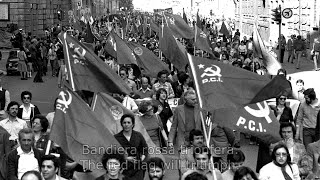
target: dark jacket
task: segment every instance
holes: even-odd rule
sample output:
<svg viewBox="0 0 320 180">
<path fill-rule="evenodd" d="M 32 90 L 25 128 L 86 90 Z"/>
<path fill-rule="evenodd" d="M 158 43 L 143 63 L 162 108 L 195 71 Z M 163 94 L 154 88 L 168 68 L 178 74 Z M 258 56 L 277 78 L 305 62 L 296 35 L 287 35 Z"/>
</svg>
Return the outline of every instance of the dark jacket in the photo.
<svg viewBox="0 0 320 180">
<path fill-rule="evenodd" d="M 41 114 L 37 106 L 35 104 L 34 106 L 36 107 L 31 107 L 30 121 L 35 115 L 40 114 Z M 22 119 L 22 115 L 23 109 L 21 106 L 18 108 L 18 112 L 17 117 L 21 119 Z"/>
<path fill-rule="evenodd" d="M 10 180 L 18 180 L 18 166 L 20 155 L 19 157 L 18 152 L 16 148 L 15 150 L 11 151 L 8 156 L 8 174 L 7 179 Z M 41 159 L 43 155 L 39 150 L 35 149 L 33 149 L 35 157 L 38 160 L 39 168 L 41 167 Z"/>
<path fill-rule="evenodd" d="M 285 107 L 281 116 L 280 117 L 279 121 L 280 123 L 285 122 L 293 122 L 293 118 L 292 111 L 290 107 L 285 106 Z M 277 115 L 277 110 L 275 106 L 274 108 L 272 108 L 273 111 L 276 117 L 277 117 L 278 113 Z"/>
<path fill-rule="evenodd" d="M 5 178 L 7 175 L 7 162 L 6 160 L 8 155 L 11 150 L 10 143 L 9 139 L 10 135 L 4 128 L 0 126 L 0 180 L 5 180 Z"/>
</svg>

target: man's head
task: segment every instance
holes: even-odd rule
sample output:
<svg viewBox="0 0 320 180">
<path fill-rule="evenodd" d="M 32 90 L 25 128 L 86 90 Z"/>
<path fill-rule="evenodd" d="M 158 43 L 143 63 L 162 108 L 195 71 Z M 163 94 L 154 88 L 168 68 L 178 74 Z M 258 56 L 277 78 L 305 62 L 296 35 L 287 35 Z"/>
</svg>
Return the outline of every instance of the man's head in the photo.
<svg viewBox="0 0 320 180">
<path fill-rule="evenodd" d="M 282 138 L 286 140 L 291 139 L 289 138 L 293 139 L 295 137 L 296 131 L 296 130 L 293 124 L 289 122 L 284 122 L 280 124 L 280 128 L 279 133 L 281 137 Z"/>
<path fill-rule="evenodd" d="M 111 149 L 113 150 L 109 151 L 103 155 L 102 160 L 102 164 L 106 171 L 110 178 L 111 177 L 117 178 L 121 170 L 122 165 L 125 161 L 123 154 L 119 153 L 116 149 Z"/>
<path fill-rule="evenodd" d="M 141 85 L 142 89 L 147 89 L 149 86 L 149 80 L 146 76 L 142 76 L 144 77 L 141 77 Z"/>
<path fill-rule="evenodd" d="M 197 170 L 207 170 L 209 167 L 209 161 L 211 157 L 211 153 L 209 148 L 205 146 L 201 147 L 194 148 L 193 156 L 196 162 L 196 166 Z"/>
<path fill-rule="evenodd" d="M 190 88 L 184 93 L 184 97 L 186 105 L 191 106 L 195 106 L 197 103 L 197 98 L 195 90 L 194 90 L 191 88 Z"/>
<path fill-rule="evenodd" d="M 7 108 L 7 112 L 9 116 L 9 117 L 13 118 L 17 117 L 18 110 L 19 106 L 19 103 L 15 101 L 11 101 L 8 105 Z"/>
<path fill-rule="evenodd" d="M 298 91 L 302 91 L 304 88 L 304 81 L 302 79 L 298 79 L 296 82 L 297 88 L 298 86 Z"/>
<path fill-rule="evenodd" d="M 194 129 L 190 131 L 189 138 L 190 145 L 194 146 L 195 147 L 202 147 L 203 145 L 204 138 L 203 134 L 201 130 Z"/>
<path fill-rule="evenodd" d="M 60 165 L 59 159 L 53 155 L 46 155 L 41 158 L 41 172 L 45 180 L 54 179 L 59 169 Z"/>
<path fill-rule="evenodd" d="M 32 148 L 33 144 L 34 146 L 35 137 L 33 132 L 32 129 L 28 128 L 23 128 L 25 129 L 21 129 L 18 134 L 19 138 L 19 141 L 21 149 L 25 152 L 30 152 Z"/>
<path fill-rule="evenodd" d="M 125 80 L 128 78 L 128 69 L 124 67 L 123 67 L 119 70 L 119 74 L 122 79 Z"/>
<path fill-rule="evenodd" d="M 154 158 L 150 158 L 148 162 L 148 169 L 149 179 L 152 180 L 162 180 L 165 173 L 164 164 L 163 160 L 161 158 L 157 157 L 152 157 Z"/>
<path fill-rule="evenodd" d="M 309 88 L 303 92 L 305 100 L 306 103 L 310 105 L 315 99 L 316 101 L 316 94 L 313 88 Z"/>
<path fill-rule="evenodd" d="M 33 170 L 32 171 L 28 171 L 23 174 L 21 178 L 21 180 L 42 180 L 41 174 L 37 171 Z"/>
<path fill-rule="evenodd" d="M 243 152 L 240 150 L 234 149 L 231 153 L 227 155 L 228 162 L 230 163 L 231 170 L 235 172 L 238 168 L 242 166 L 245 160 L 245 156 Z"/>
<path fill-rule="evenodd" d="M 167 79 L 168 71 L 164 70 L 163 70 L 159 72 L 158 72 L 157 76 L 160 83 L 165 83 Z"/>
</svg>

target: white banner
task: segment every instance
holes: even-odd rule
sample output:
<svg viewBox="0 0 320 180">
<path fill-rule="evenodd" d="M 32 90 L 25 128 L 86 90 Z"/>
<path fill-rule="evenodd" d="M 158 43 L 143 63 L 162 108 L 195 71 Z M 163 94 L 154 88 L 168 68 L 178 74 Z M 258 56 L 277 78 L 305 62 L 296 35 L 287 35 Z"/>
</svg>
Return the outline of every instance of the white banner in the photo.
<svg viewBox="0 0 320 180">
<path fill-rule="evenodd" d="M 314 89 L 316 93 L 317 97 L 320 97 L 320 85 L 319 81 L 320 75 L 320 71 L 302 71 L 304 72 L 300 72 L 287 75 L 287 79 L 291 82 L 292 88 L 292 93 L 294 98 L 298 100 L 302 100 L 304 99 L 303 90 L 305 90 L 309 88 L 314 88 Z M 302 80 L 302 83 L 296 83 L 299 82 L 299 80 Z M 299 90 L 303 89 L 302 90 L 302 91 Z"/>
</svg>

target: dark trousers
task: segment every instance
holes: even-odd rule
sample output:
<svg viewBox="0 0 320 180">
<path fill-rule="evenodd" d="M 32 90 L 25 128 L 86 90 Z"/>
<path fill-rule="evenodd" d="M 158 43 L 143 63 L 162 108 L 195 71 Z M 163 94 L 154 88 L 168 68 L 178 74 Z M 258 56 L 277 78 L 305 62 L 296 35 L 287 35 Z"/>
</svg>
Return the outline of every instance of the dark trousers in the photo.
<svg viewBox="0 0 320 180">
<path fill-rule="evenodd" d="M 285 49 L 281 49 L 280 52 L 280 63 L 283 63 L 284 57 Z"/>
<path fill-rule="evenodd" d="M 305 146 L 306 148 L 307 146 L 307 145 L 316 141 L 316 133 L 315 128 L 303 128 L 303 142 Z"/>
<path fill-rule="evenodd" d="M 37 73 L 35 77 L 34 78 L 33 82 L 43 82 L 42 78 L 43 74 L 43 67 L 42 63 L 38 61 L 36 64 L 36 69 Z"/>
</svg>

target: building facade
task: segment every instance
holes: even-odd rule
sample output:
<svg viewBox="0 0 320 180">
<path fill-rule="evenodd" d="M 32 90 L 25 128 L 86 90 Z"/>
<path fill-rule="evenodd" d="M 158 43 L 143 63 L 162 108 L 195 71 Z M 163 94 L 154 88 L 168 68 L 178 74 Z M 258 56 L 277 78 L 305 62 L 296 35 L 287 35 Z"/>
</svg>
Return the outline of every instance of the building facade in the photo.
<svg viewBox="0 0 320 180">
<path fill-rule="evenodd" d="M 2 0 L 0 3 L 0 8 L 6 7 L 3 5 L 9 5 L 9 10 L 3 14 L 8 14 L 8 20 L 0 20 L 0 27 L 3 28 L 9 26 L 7 25 L 16 24 L 18 28 L 22 28 L 26 32 L 30 32 L 34 35 L 43 35 L 46 28 L 50 28 L 56 24 L 69 25 L 71 17 L 80 18 L 82 14 L 87 14 L 94 17 L 100 17 L 107 14 L 107 12 L 112 13 L 116 13 L 119 9 L 119 0 Z M 57 13 L 60 12 L 60 15 Z"/>
<path fill-rule="evenodd" d="M 320 11 L 316 10 L 320 8 L 320 0 L 240 0 L 236 2 L 235 16 L 236 20 L 236 28 L 240 30 L 244 35 L 248 36 L 252 36 L 253 29 L 253 25 L 256 24 L 261 35 L 263 40 L 268 44 L 273 45 L 276 43 L 279 36 L 279 25 L 272 20 L 272 10 L 276 8 L 280 5 L 282 10 L 286 8 L 290 8 L 293 13 L 292 17 L 287 19 L 282 17 L 281 32 L 287 39 L 293 34 L 300 35 L 305 38 L 308 38 L 310 34 L 317 33 L 319 28 L 319 23 Z"/>
</svg>

